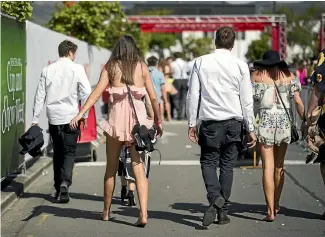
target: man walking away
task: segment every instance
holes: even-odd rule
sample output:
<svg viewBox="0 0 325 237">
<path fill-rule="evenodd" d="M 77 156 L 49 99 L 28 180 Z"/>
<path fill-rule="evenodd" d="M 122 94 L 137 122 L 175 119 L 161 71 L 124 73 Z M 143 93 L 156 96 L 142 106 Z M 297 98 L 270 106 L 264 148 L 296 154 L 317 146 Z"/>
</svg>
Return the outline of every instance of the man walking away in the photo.
<svg viewBox="0 0 325 237">
<path fill-rule="evenodd" d="M 165 85 L 165 81 L 163 73 L 159 71 L 157 67 L 158 63 L 158 59 L 154 56 L 152 56 L 147 59 L 148 67 L 149 65 L 149 70 L 153 83 L 158 100 L 159 105 L 159 107 L 161 103 L 161 99 L 162 97 L 165 107 L 168 102 L 167 99 L 167 93 Z M 164 113 L 160 116 L 164 117 Z"/>
<path fill-rule="evenodd" d="M 200 160 L 202 173 L 207 193 L 207 198 L 210 204 L 204 215 L 203 222 L 203 226 L 209 226 L 215 219 L 218 213 L 218 224 L 228 224 L 230 220 L 227 215 L 228 210 L 227 206 L 231 192 L 233 180 L 233 171 L 235 160 L 237 159 L 241 142 L 242 126 L 244 121 L 249 129 L 251 142 L 247 144 L 252 148 L 256 143 L 256 138 L 254 134 L 253 125 L 254 119 L 252 89 L 248 64 L 231 54 L 231 51 L 234 46 L 235 34 L 232 28 L 228 27 L 222 27 L 216 31 L 215 44 L 216 48 L 215 52 L 210 54 L 199 57 L 195 62 L 190 78 L 189 89 L 187 96 L 187 109 L 189 125 L 189 139 L 201 146 L 201 155 Z M 202 121 L 199 131 L 196 130 L 197 120 Z M 220 173 L 218 180 L 216 170 L 219 163 Z"/>
<path fill-rule="evenodd" d="M 58 51 L 60 59 L 44 68 L 42 71 L 35 98 L 33 116 L 33 126 L 38 124 L 41 111 L 45 102 L 49 124 L 50 135 L 53 141 L 53 148 L 54 154 L 53 158 L 54 180 L 54 186 L 56 191 L 55 198 L 60 200 L 61 204 L 69 202 L 69 187 L 72 182 L 72 176 L 78 136 L 81 133 L 79 128 L 74 130 L 70 128 L 70 122 L 78 113 L 79 97 L 83 105 L 91 91 L 91 87 L 84 69 L 82 65 L 74 63 L 75 56 L 77 49 L 77 45 L 69 41 L 65 40 L 59 44 Z"/>
<path fill-rule="evenodd" d="M 176 89 L 178 92 L 173 98 L 174 105 L 177 112 L 176 118 L 181 121 L 184 117 L 185 119 L 185 114 L 184 107 L 186 99 L 186 95 L 188 87 L 187 85 L 188 83 L 188 77 L 187 72 L 188 68 L 187 63 L 181 57 L 180 53 L 176 52 L 175 55 L 174 55 L 176 59 L 172 62 L 171 61 L 171 66 L 172 76 L 174 80 L 173 84 Z"/>
</svg>

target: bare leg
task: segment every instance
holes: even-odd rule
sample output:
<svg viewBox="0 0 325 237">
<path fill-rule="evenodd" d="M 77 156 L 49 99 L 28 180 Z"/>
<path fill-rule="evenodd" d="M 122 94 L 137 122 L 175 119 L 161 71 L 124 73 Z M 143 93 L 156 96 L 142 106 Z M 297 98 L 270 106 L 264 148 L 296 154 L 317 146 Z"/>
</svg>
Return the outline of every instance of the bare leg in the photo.
<svg viewBox="0 0 325 237">
<path fill-rule="evenodd" d="M 283 170 L 284 164 L 284 160 L 288 145 L 289 144 L 283 143 L 278 147 L 274 147 L 274 154 L 275 170 L 274 174 L 275 190 L 274 198 L 275 200 L 275 213 L 278 213 L 279 209 L 280 211 L 280 206 L 279 204 L 280 198 L 282 191 L 284 183 L 285 176 L 284 175 L 284 168 Z"/>
<path fill-rule="evenodd" d="M 136 183 L 132 180 L 129 180 L 128 183 L 128 187 L 129 191 L 134 191 L 136 187 Z"/>
<path fill-rule="evenodd" d="M 148 181 L 145 174 L 144 164 L 140 158 L 140 154 L 136 151 L 134 146 L 131 146 L 130 149 L 133 171 L 135 177 L 138 196 L 140 209 L 140 213 L 138 222 L 135 224 L 140 224 L 144 225 L 147 224 L 147 220 L 148 216 L 147 212 L 148 206 Z"/>
<path fill-rule="evenodd" d="M 167 121 L 171 121 L 171 107 L 169 102 L 166 106 Z"/>
<path fill-rule="evenodd" d="M 115 186 L 115 178 L 118 167 L 119 156 L 121 151 L 122 145 L 122 143 L 115 139 L 107 135 L 106 149 L 107 157 L 107 161 L 105 174 L 104 179 L 104 205 L 103 216 L 103 220 L 108 220 L 109 218 L 109 213 L 113 194 Z"/>
<path fill-rule="evenodd" d="M 164 111 L 165 113 L 164 108 L 164 101 L 161 101 L 159 105 L 161 117 L 162 121 L 164 121 L 165 116 L 164 115 Z"/>
<path fill-rule="evenodd" d="M 272 221 L 275 219 L 274 212 L 274 189 L 275 191 L 274 182 L 274 155 L 273 146 L 267 146 L 263 144 L 261 144 L 261 153 L 263 164 L 263 176 L 262 178 L 264 193 L 267 205 L 267 213 L 268 213 L 264 220 L 268 221 Z"/>
</svg>

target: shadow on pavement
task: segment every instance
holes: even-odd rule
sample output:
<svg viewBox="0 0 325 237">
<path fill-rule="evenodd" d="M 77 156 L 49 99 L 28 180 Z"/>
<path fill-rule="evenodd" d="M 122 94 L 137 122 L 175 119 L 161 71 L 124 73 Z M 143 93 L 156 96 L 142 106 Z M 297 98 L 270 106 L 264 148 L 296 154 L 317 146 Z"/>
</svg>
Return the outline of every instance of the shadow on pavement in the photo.
<svg viewBox="0 0 325 237">
<path fill-rule="evenodd" d="M 101 220 L 101 213 L 97 212 L 81 210 L 72 208 L 64 208 L 53 206 L 43 205 L 41 206 L 35 207 L 33 212 L 30 216 L 23 220 L 23 221 L 27 221 L 44 213 L 48 214 L 52 214 L 53 216 L 64 217 L 75 219 L 84 219 Z"/>
<path fill-rule="evenodd" d="M 315 194 L 315 192 L 313 192 L 299 182 L 298 179 L 295 178 L 293 174 L 292 174 L 287 170 L 285 170 L 285 173 L 294 183 L 296 185 L 302 189 L 313 198 L 316 200 L 319 200 L 322 205 L 325 206 L 325 200 L 322 199 Z"/>
<path fill-rule="evenodd" d="M 103 201 L 103 196 L 92 195 L 84 193 L 75 193 L 71 192 L 70 194 L 69 192 L 70 198 L 75 199 L 81 200 L 98 201 Z M 52 198 L 50 194 L 34 193 L 30 193 L 26 192 L 28 193 L 24 193 L 21 198 L 40 198 L 46 200 L 50 202 L 55 202 L 53 196 Z M 112 204 L 120 204 L 120 199 L 116 197 L 113 197 L 112 202 Z"/>
<path fill-rule="evenodd" d="M 263 215 L 263 219 L 266 214 L 266 205 L 256 204 L 244 204 L 233 202 L 229 207 L 228 215 L 238 218 L 252 220 L 256 220 L 260 221 L 261 219 L 243 215 L 244 213 L 259 214 Z M 282 206 L 278 214 L 290 217 L 305 219 L 316 220 L 322 220 L 322 215 L 305 211 L 292 209 L 288 208 Z M 176 210 L 188 211 L 191 213 L 203 213 L 207 210 L 207 206 L 199 203 L 174 203 L 171 207 Z"/>
<path fill-rule="evenodd" d="M 202 218 L 197 216 L 187 215 L 176 213 L 164 211 L 155 211 L 149 210 L 148 213 L 148 218 L 151 219 L 155 219 L 171 221 L 180 224 L 195 228 L 196 229 L 207 229 L 203 227 L 201 225 Z M 114 214 L 117 214 L 123 216 L 135 217 L 136 219 L 139 215 L 139 213 L 138 209 L 129 208 L 125 207 L 120 207 L 118 211 L 113 211 Z M 119 221 L 117 223 L 125 224 L 127 225 L 131 225 L 128 223 Z M 200 223 L 195 223 L 195 222 L 199 222 Z"/>
</svg>

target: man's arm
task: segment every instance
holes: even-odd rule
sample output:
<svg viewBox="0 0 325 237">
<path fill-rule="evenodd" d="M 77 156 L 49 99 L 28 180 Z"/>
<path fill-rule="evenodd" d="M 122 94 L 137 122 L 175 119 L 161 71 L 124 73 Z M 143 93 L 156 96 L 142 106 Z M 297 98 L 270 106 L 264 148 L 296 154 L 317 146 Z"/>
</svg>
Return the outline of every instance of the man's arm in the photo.
<svg viewBox="0 0 325 237">
<path fill-rule="evenodd" d="M 35 96 L 34 103 L 33 111 L 33 115 L 32 124 L 38 124 L 39 122 L 40 113 L 41 113 L 45 101 L 46 95 L 46 70 L 45 67 L 42 71 L 40 78 Z"/>
<path fill-rule="evenodd" d="M 249 68 L 246 64 L 242 66 L 242 77 L 243 77 L 242 81 L 240 85 L 240 99 L 243 115 L 245 122 L 249 124 L 248 125 L 249 132 L 253 132 L 254 130 L 254 114 L 253 99 L 252 86 L 251 82 Z"/>
<path fill-rule="evenodd" d="M 83 106 L 87 100 L 91 92 L 91 87 L 86 73 L 84 69 L 80 64 L 80 70 L 78 70 L 79 76 L 78 89 L 81 102 L 81 106 Z M 88 110 L 83 116 L 83 118 L 87 118 L 88 116 Z"/>
<path fill-rule="evenodd" d="M 186 104 L 186 109 L 188 117 L 188 123 L 190 128 L 195 127 L 196 127 L 198 110 L 199 106 L 200 92 L 200 87 L 199 70 L 197 64 L 198 64 L 197 60 L 196 60 L 191 74 L 189 80 L 189 87 L 187 95 Z"/>
</svg>

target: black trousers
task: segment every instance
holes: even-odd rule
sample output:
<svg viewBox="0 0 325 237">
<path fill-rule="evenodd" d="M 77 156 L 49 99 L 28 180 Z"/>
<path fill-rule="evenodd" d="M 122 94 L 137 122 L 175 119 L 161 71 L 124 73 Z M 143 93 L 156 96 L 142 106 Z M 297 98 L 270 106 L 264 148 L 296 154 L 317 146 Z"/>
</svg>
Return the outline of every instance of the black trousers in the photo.
<svg viewBox="0 0 325 237">
<path fill-rule="evenodd" d="M 241 144 L 242 122 L 233 119 L 232 120 L 218 121 L 203 121 L 199 131 L 199 144 L 201 148 L 201 155 L 200 160 L 202 173 L 207 193 L 207 198 L 210 204 L 214 202 L 216 198 L 222 196 L 226 201 L 224 206 L 218 211 L 224 212 L 228 211 L 227 205 L 228 205 L 232 187 L 233 179 L 233 168 L 238 155 Z M 217 173 L 218 164 L 220 169 L 219 179 Z"/>
<path fill-rule="evenodd" d="M 188 88 L 187 83 L 188 85 L 188 80 L 186 79 L 175 79 L 173 83 L 173 84 L 175 88 L 178 92 L 177 94 L 173 96 L 173 100 L 174 108 L 176 109 L 177 113 L 176 117 L 177 119 L 181 119 L 185 118 L 185 107 L 186 99 Z"/>
<path fill-rule="evenodd" d="M 53 158 L 54 180 L 54 186 L 57 191 L 59 191 L 61 183 L 64 181 L 67 183 L 69 187 L 72 183 L 72 178 L 74 162 L 76 155 L 77 141 L 80 134 L 80 128 L 73 130 L 71 129 L 69 124 L 59 125 L 53 125 L 49 124 L 49 130 L 53 143 Z"/>
</svg>

